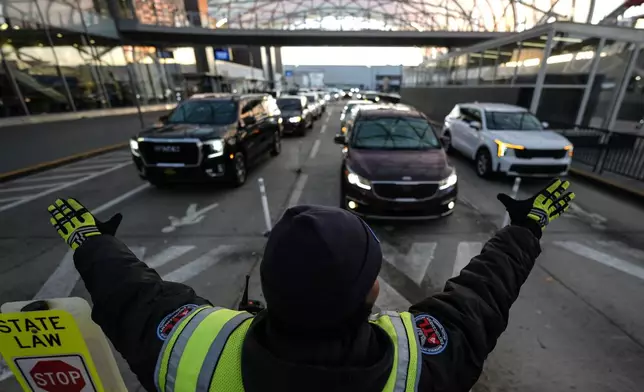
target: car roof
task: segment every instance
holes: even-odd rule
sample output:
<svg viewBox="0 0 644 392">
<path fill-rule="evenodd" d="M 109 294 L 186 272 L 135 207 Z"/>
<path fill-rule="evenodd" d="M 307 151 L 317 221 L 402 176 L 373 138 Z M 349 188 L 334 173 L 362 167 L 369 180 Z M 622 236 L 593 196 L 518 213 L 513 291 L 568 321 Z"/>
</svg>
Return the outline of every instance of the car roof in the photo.
<svg viewBox="0 0 644 392">
<path fill-rule="evenodd" d="M 472 107 L 480 109 L 487 111 L 496 111 L 519 112 L 524 112 L 528 110 L 519 106 L 502 103 L 485 103 L 475 102 L 473 103 L 467 103 L 459 104 L 459 106 L 464 107 Z"/>
<path fill-rule="evenodd" d="M 277 100 L 286 99 L 292 99 L 301 100 L 302 98 L 302 96 L 300 95 L 283 95 L 276 99 L 279 99 Z"/>
<path fill-rule="evenodd" d="M 359 104 L 372 103 L 371 101 L 365 100 L 349 100 L 348 102 L 347 100 L 347 104 Z"/>
<path fill-rule="evenodd" d="M 242 94 L 220 93 L 199 93 L 193 95 L 188 98 L 188 100 L 202 100 L 223 99 L 236 100 L 248 98 L 253 98 L 266 97 L 271 96 L 267 93 Z"/>
<path fill-rule="evenodd" d="M 399 116 L 424 118 L 423 114 L 414 108 L 403 106 L 385 105 L 375 104 L 373 105 L 368 105 L 360 109 L 360 117 L 394 117 Z"/>
</svg>

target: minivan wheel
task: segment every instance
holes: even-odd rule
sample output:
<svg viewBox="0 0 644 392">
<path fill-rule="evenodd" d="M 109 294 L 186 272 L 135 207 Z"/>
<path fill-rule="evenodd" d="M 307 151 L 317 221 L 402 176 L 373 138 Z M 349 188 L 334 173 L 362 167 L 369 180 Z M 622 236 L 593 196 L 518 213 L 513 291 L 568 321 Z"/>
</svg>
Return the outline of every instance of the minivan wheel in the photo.
<svg viewBox="0 0 644 392">
<path fill-rule="evenodd" d="M 279 135 L 279 132 L 280 131 L 276 132 L 274 136 L 272 145 L 271 154 L 272 156 L 276 156 L 280 154 L 282 146 L 281 145 L 281 139 Z"/>
<path fill-rule="evenodd" d="M 476 158 L 476 171 L 479 176 L 483 178 L 489 177 L 492 171 L 492 161 L 491 156 L 488 150 L 484 149 L 480 149 L 477 153 Z"/>
</svg>

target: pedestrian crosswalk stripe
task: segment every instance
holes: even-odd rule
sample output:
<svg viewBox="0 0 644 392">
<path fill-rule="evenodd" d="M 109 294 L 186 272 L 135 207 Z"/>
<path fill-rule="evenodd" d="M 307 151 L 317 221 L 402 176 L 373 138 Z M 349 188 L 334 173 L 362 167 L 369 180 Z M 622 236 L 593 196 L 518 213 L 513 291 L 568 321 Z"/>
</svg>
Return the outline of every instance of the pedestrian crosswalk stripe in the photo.
<svg viewBox="0 0 644 392">
<path fill-rule="evenodd" d="M 144 247 L 131 247 L 130 249 L 139 260 L 143 260 L 145 256 L 146 248 Z"/>
<path fill-rule="evenodd" d="M 481 242 L 460 242 L 457 247 L 456 257 L 453 268 L 452 277 L 459 275 L 462 269 L 470 262 L 472 258 L 479 255 L 482 249 L 483 245 Z"/>
<path fill-rule="evenodd" d="M 595 241 L 595 243 L 601 246 L 613 248 L 617 249 L 621 252 L 638 260 L 644 260 L 644 251 L 630 247 L 626 244 L 622 242 L 618 241 Z"/>
<path fill-rule="evenodd" d="M 579 243 L 571 241 L 554 241 L 553 243 L 558 246 L 571 252 L 600 263 L 641 279 L 644 279 L 644 268 L 635 265 L 631 263 L 614 257 Z"/>
<path fill-rule="evenodd" d="M 436 242 L 425 242 L 421 243 L 413 243 L 407 255 L 402 255 L 393 247 L 386 243 L 382 244 L 383 257 L 392 265 L 411 279 L 418 285 L 422 283 L 428 268 L 433 259 L 437 244 Z"/>
<path fill-rule="evenodd" d="M 404 311 L 408 310 L 411 305 L 409 301 L 404 297 L 396 290 L 392 287 L 383 279 L 379 277 L 380 293 L 376 301 L 375 305 L 382 310 L 387 310 Z"/>
<path fill-rule="evenodd" d="M 205 254 L 197 259 L 163 276 L 163 280 L 182 283 L 198 275 L 219 262 L 222 256 L 232 251 L 233 246 L 227 245 L 221 245 Z"/>
<path fill-rule="evenodd" d="M 167 263 L 176 259 L 189 252 L 196 247 L 192 245 L 188 245 L 186 246 L 171 246 L 163 250 L 148 260 L 145 261 L 149 268 L 157 268 L 162 266 Z"/>
</svg>

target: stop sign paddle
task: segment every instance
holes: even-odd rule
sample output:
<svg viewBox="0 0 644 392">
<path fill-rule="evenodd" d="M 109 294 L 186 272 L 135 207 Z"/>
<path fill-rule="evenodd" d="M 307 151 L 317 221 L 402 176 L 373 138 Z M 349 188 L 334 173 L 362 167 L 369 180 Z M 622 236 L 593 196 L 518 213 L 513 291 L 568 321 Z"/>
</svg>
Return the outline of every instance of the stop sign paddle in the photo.
<svg viewBox="0 0 644 392">
<path fill-rule="evenodd" d="M 34 383 L 40 388 L 48 392 L 81 392 L 86 385 L 86 381 L 81 370 L 61 360 L 41 360 L 36 363 L 29 373 L 33 379 Z"/>
</svg>

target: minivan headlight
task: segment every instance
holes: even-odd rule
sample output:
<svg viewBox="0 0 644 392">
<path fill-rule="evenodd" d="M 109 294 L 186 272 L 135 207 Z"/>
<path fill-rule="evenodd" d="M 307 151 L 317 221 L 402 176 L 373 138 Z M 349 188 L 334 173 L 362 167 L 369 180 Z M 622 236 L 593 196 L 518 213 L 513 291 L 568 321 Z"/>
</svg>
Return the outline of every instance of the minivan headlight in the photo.
<svg viewBox="0 0 644 392">
<path fill-rule="evenodd" d="M 290 117 L 289 120 L 290 123 L 296 123 L 301 121 L 302 119 L 302 117 L 298 116 L 293 116 L 295 117 Z"/>
<path fill-rule="evenodd" d="M 135 156 L 139 156 L 139 148 L 138 141 L 133 139 L 129 139 L 131 140 L 129 142 L 131 151 Z"/>
<path fill-rule="evenodd" d="M 215 140 L 210 140 L 203 143 L 208 146 L 209 146 L 210 150 L 210 152 L 207 158 L 215 158 L 223 155 L 224 151 L 224 145 L 223 140 L 219 139 L 213 139 Z"/>
<path fill-rule="evenodd" d="M 371 190 L 371 185 L 370 181 L 360 176 L 354 172 L 347 166 L 345 172 L 345 173 L 347 177 L 347 181 L 351 184 L 363 189 L 367 190 Z"/>
<path fill-rule="evenodd" d="M 457 175 L 455 170 L 453 170 L 451 174 L 446 178 L 440 181 L 439 184 L 439 190 L 442 190 L 447 189 L 456 185 L 458 180 Z"/>
</svg>

